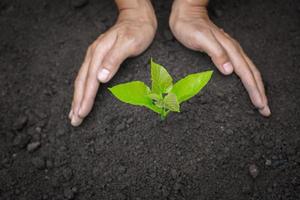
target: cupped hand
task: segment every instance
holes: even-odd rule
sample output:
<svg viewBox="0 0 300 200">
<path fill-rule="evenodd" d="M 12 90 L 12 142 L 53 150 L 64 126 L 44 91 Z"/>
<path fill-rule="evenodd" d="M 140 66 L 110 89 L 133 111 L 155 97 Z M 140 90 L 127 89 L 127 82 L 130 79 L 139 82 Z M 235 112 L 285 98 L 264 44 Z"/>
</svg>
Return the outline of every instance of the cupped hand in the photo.
<svg viewBox="0 0 300 200">
<path fill-rule="evenodd" d="M 154 37 L 157 26 L 156 19 L 152 7 L 144 7 L 142 8 L 125 8 L 120 10 L 118 19 L 115 25 L 111 27 L 108 31 L 98 37 L 88 48 L 84 61 L 79 71 L 75 81 L 75 86 L 71 110 L 69 114 L 69 117 L 73 126 L 77 126 L 81 124 L 84 118 L 88 115 L 92 108 L 100 83 L 106 83 L 114 76 L 121 64 L 126 58 L 140 54 L 150 45 Z"/>
<path fill-rule="evenodd" d="M 237 41 L 232 38 L 209 19 L 207 12 L 206 5 L 198 5 L 185 0 L 175 0 L 173 4 L 172 10 L 169 22 L 171 30 L 178 41 L 188 48 L 198 51 L 205 52 L 210 56 L 213 62 L 219 71 L 225 75 L 229 75 L 234 71 L 240 78 L 248 93 L 253 104 L 258 108 L 260 113 L 264 116 L 268 116 L 271 114 L 268 103 L 262 79 L 259 71 L 243 50 Z"/>
</svg>

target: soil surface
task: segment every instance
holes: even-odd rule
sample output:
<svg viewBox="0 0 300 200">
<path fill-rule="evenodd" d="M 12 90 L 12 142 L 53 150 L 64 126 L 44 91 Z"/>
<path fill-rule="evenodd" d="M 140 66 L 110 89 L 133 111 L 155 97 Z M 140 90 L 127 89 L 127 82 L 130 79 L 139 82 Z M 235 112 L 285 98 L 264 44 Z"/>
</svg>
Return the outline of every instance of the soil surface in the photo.
<svg viewBox="0 0 300 200">
<path fill-rule="evenodd" d="M 110 83 L 102 85 L 97 97 L 93 111 L 81 126 L 77 128 L 71 127 L 67 118 L 70 107 L 73 89 L 73 83 L 88 46 L 100 33 L 108 29 L 116 19 L 117 11 L 113 1 L 87 0 L 62 1 L 58 0 L 0 0 L 0 111 L 0 200 L 73 199 L 114 199 L 119 200 L 166 199 L 171 200 L 182 199 L 232 199 L 295 200 L 300 199 L 300 25 L 300 1 L 296 0 L 216 0 L 211 2 L 210 13 L 213 21 L 238 40 L 260 69 L 266 84 L 272 115 L 269 119 L 261 117 L 251 104 L 246 92 L 237 76 L 223 76 L 215 68 L 207 55 L 188 50 L 177 42 L 172 36 L 167 25 L 171 1 L 153 1 L 159 20 L 159 28 L 155 40 L 149 49 L 140 56 L 127 60 Z M 182 105 L 181 113 L 170 114 L 166 120 L 162 122 L 158 115 L 144 108 L 127 105 L 115 99 L 106 88 L 129 80 L 141 80 L 149 83 L 149 57 L 163 64 L 176 80 L 190 73 L 211 69 L 215 72 L 207 87 L 198 95 Z"/>
</svg>

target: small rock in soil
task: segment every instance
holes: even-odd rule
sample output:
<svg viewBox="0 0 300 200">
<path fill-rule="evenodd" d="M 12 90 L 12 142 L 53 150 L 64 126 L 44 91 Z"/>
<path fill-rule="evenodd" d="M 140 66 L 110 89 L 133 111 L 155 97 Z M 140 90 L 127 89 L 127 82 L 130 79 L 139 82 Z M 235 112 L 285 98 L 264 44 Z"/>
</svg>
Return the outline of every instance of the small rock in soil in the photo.
<svg viewBox="0 0 300 200">
<path fill-rule="evenodd" d="M 43 200 L 47 200 L 49 198 L 47 194 L 43 194 L 42 197 Z"/>
<path fill-rule="evenodd" d="M 126 196 L 124 194 L 120 193 L 116 194 L 116 199 L 122 200 L 126 200 Z"/>
<path fill-rule="evenodd" d="M 72 191 L 75 193 L 79 192 L 78 191 L 78 188 L 76 187 L 72 187 Z"/>
<path fill-rule="evenodd" d="M 222 114 L 216 114 L 214 118 L 214 121 L 217 122 L 225 122 L 225 120 Z"/>
<path fill-rule="evenodd" d="M 18 189 L 16 189 L 15 192 L 16 195 L 19 195 L 21 191 Z"/>
<path fill-rule="evenodd" d="M 225 133 L 228 135 L 232 135 L 234 132 L 232 129 L 228 128 L 226 130 L 225 128 Z"/>
<path fill-rule="evenodd" d="M 28 144 L 30 140 L 30 136 L 29 136 L 25 134 L 18 134 L 13 141 L 13 146 L 15 146 L 21 148 L 25 148 L 27 144 Z"/>
<path fill-rule="evenodd" d="M 246 185 L 244 185 L 242 189 L 242 192 L 245 194 L 250 194 L 252 190 L 251 186 L 248 184 Z"/>
<path fill-rule="evenodd" d="M 150 174 L 151 179 L 152 178 L 155 178 L 156 177 L 156 173 L 154 172 Z"/>
<path fill-rule="evenodd" d="M 32 141 L 40 141 L 41 139 L 41 135 L 38 133 L 34 134 L 32 136 Z"/>
<path fill-rule="evenodd" d="M 265 162 L 266 167 L 267 166 L 271 166 L 272 162 L 270 159 L 267 159 Z"/>
<path fill-rule="evenodd" d="M 41 144 L 40 142 L 31 142 L 33 143 L 29 143 L 27 146 L 27 151 L 29 152 L 33 152 L 39 148 Z"/>
<path fill-rule="evenodd" d="M 67 167 L 67 169 L 66 167 L 63 171 L 63 175 L 66 180 L 70 180 L 72 178 L 73 174 L 73 173 L 72 169 Z"/>
<path fill-rule="evenodd" d="M 22 130 L 24 128 L 28 121 L 28 117 L 26 115 L 22 115 L 18 118 L 17 119 L 14 123 L 13 126 L 14 131 L 15 130 Z"/>
<path fill-rule="evenodd" d="M 167 197 L 169 195 L 169 191 L 167 187 L 165 186 L 163 186 L 161 190 L 162 192 L 163 197 Z M 176 191 L 175 188 L 174 190 Z M 175 185 L 176 185 L 176 184 L 175 183 Z M 178 188 L 178 190 L 179 190 L 179 189 Z"/>
<path fill-rule="evenodd" d="M 180 183 L 175 183 L 173 187 L 174 191 L 177 192 L 182 188 L 180 187 L 182 187 Z"/>
<path fill-rule="evenodd" d="M 119 123 L 115 129 L 115 132 L 119 132 L 125 129 L 126 127 L 125 123 L 123 122 L 120 123 L 120 125 Z"/>
<path fill-rule="evenodd" d="M 53 168 L 53 166 L 54 166 L 52 161 L 51 160 L 47 160 L 46 163 L 46 167 L 49 169 Z"/>
<path fill-rule="evenodd" d="M 9 168 L 11 164 L 10 160 L 8 158 L 4 158 L 1 162 L 0 169 L 1 167 L 8 168 Z"/>
<path fill-rule="evenodd" d="M 163 129 L 162 130 L 166 133 L 170 132 L 170 130 L 169 126 L 165 126 L 161 128 Z"/>
<path fill-rule="evenodd" d="M 124 174 L 126 171 L 126 167 L 124 166 L 120 166 L 119 168 L 119 172 L 122 174 Z"/>
<path fill-rule="evenodd" d="M 127 120 L 127 124 L 129 124 L 133 123 L 134 119 L 131 117 Z"/>
<path fill-rule="evenodd" d="M 251 164 L 249 167 L 249 172 L 252 177 L 255 178 L 257 177 L 259 173 L 259 169 L 258 168 L 255 164 Z"/>
<path fill-rule="evenodd" d="M 63 136 L 65 133 L 66 132 L 62 129 L 59 129 L 56 134 L 58 136 Z"/>
<path fill-rule="evenodd" d="M 72 189 L 68 188 L 64 190 L 64 195 L 67 199 L 72 200 L 70 199 L 74 199 L 75 195 L 75 193 Z"/>
<path fill-rule="evenodd" d="M 37 123 L 37 127 L 40 127 L 41 129 L 45 127 L 47 124 L 47 119 L 44 119 L 42 120 Z"/>
<path fill-rule="evenodd" d="M 171 170 L 171 175 L 173 179 L 176 179 L 177 177 L 177 171 L 174 169 Z"/>
<path fill-rule="evenodd" d="M 272 193 L 273 190 L 272 187 L 268 187 L 267 190 L 268 193 Z"/>
<path fill-rule="evenodd" d="M 38 126 L 38 127 L 35 128 L 35 129 L 37 133 L 41 133 L 42 129 L 42 128 Z"/>
<path fill-rule="evenodd" d="M 38 169 L 44 169 L 45 167 L 45 160 L 43 158 L 39 157 L 34 157 L 36 158 L 32 158 L 32 164 Z"/>
<path fill-rule="evenodd" d="M 52 179 L 50 183 L 54 188 L 59 187 L 59 181 L 57 177 L 56 177 L 52 178 Z"/>
<path fill-rule="evenodd" d="M 89 0 L 71 0 L 72 7 L 77 8 L 81 8 L 85 6 L 89 3 Z"/>
</svg>

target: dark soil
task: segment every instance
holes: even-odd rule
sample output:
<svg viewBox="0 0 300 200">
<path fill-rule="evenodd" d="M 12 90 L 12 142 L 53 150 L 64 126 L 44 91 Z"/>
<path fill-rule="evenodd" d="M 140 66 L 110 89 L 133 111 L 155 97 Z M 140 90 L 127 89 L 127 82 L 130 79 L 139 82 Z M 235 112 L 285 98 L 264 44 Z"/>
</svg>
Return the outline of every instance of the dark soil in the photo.
<svg viewBox="0 0 300 200">
<path fill-rule="evenodd" d="M 6 200 L 25 199 L 35 200 L 40 199 L 171 199 L 244 199 L 293 200 L 300 199 L 300 22 L 300 4 L 298 0 L 224 0 L 212 1 L 210 8 L 212 19 L 238 40 L 262 72 L 267 88 L 272 115 L 269 119 L 261 117 L 251 104 L 239 79 L 234 75 L 225 77 L 220 74 L 206 55 L 188 50 L 179 44 L 171 35 L 167 25 L 171 1 L 154 1 L 160 24 L 154 43 L 143 55 L 127 60 L 122 66 L 119 72 L 109 84 L 104 84 L 99 92 L 93 111 L 81 126 L 77 128 L 71 127 L 67 118 L 70 107 L 74 80 L 88 46 L 98 35 L 112 25 L 117 15 L 113 1 L 95 0 L 86 1 L 34 0 L 0 0 L 0 96 L 0 199 Z M 170 114 L 166 121 L 161 122 L 159 116 L 143 108 L 126 105 L 117 100 L 108 92 L 107 87 L 131 80 L 141 80 L 149 83 L 149 67 L 148 62 L 150 57 L 165 65 L 176 80 L 190 73 L 211 69 L 215 71 L 213 78 L 205 89 L 197 96 L 182 106 L 180 114 Z"/>
</svg>

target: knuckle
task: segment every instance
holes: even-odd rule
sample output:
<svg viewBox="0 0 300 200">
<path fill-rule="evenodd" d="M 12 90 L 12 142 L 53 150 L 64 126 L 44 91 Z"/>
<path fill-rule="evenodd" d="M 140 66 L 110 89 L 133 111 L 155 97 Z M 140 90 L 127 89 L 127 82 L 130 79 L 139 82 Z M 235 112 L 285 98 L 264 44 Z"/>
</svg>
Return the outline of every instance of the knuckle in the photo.
<svg viewBox="0 0 300 200">
<path fill-rule="evenodd" d="M 214 57 L 219 60 L 222 60 L 223 61 L 228 59 L 226 52 L 222 49 L 218 48 L 219 49 L 216 49 Z"/>
<path fill-rule="evenodd" d="M 124 40 L 122 41 L 128 41 L 126 42 L 132 43 L 136 42 L 136 35 L 131 31 L 127 31 L 120 34 L 120 39 Z"/>
<path fill-rule="evenodd" d="M 103 67 L 110 68 L 114 66 L 115 64 L 115 60 L 117 59 L 112 59 L 114 58 L 110 55 L 107 55 L 103 62 Z"/>
<path fill-rule="evenodd" d="M 255 76 L 261 78 L 261 74 L 260 71 L 256 70 L 252 73 L 255 75 Z"/>
<path fill-rule="evenodd" d="M 231 38 L 231 40 L 233 44 L 236 48 L 237 50 L 242 51 L 242 48 L 239 42 L 235 39 Z"/>
<path fill-rule="evenodd" d="M 238 46 L 233 43 L 233 42 L 229 40 L 227 43 L 229 43 L 226 45 L 228 45 L 232 52 L 237 53 L 235 54 L 240 53 L 240 50 Z"/>
<path fill-rule="evenodd" d="M 212 34 L 210 30 L 208 29 L 200 29 L 196 31 L 195 34 L 195 38 L 197 42 L 202 42 L 204 38 L 205 38 L 209 35 Z"/>
<path fill-rule="evenodd" d="M 97 40 L 101 40 L 104 36 L 103 32 L 102 34 L 99 35 L 97 39 Z"/>
<path fill-rule="evenodd" d="M 247 81 L 247 84 L 251 87 L 255 87 L 254 81 L 253 77 L 249 71 L 247 71 L 243 76 L 246 83 Z"/>
<path fill-rule="evenodd" d="M 93 53 L 95 54 L 99 54 L 101 52 L 102 46 L 101 47 L 100 43 L 97 43 L 93 48 Z"/>
<path fill-rule="evenodd" d="M 98 45 L 98 41 L 97 40 L 95 41 L 90 45 L 90 49 L 93 51 L 95 51 L 95 49 L 96 49 Z"/>
<path fill-rule="evenodd" d="M 190 46 L 194 49 L 202 51 L 202 40 L 200 40 L 197 38 L 195 38 L 194 43 L 192 39 L 191 42 L 189 46 Z"/>
<path fill-rule="evenodd" d="M 200 50 L 201 50 L 203 45 L 203 41 L 207 39 L 209 36 L 210 38 L 210 34 L 212 34 L 210 30 L 206 29 L 201 29 L 197 30 L 193 36 L 194 37 L 192 41 L 194 41 L 193 44 L 191 44 L 195 49 Z"/>
<path fill-rule="evenodd" d="M 127 46 L 129 51 L 133 54 L 135 54 L 140 51 L 139 50 L 142 43 L 142 40 L 139 34 L 136 34 L 133 30 L 126 28 L 124 31 L 119 34 L 119 40 L 122 41 L 123 45 Z"/>
<path fill-rule="evenodd" d="M 75 80 L 75 87 L 78 87 L 83 81 L 81 80 L 83 79 L 79 77 L 81 76 L 77 76 Z"/>
<path fill-rule="evenodd" d="M 238 41 L 236 39 L 232 38 L 231 39 L 232 43 L 236 46 L 239 47 L 240 45 Z"/>
<path fill-rule="evenodd" d="M 142 42 L 138 41 L 140 40 L 136 38 L 130 45 L 131 45 L 131 49 L 130 47 L 131 52 L 135 53 L 139 51 L 140 47 L 140 43 Z"/>
</svg>

